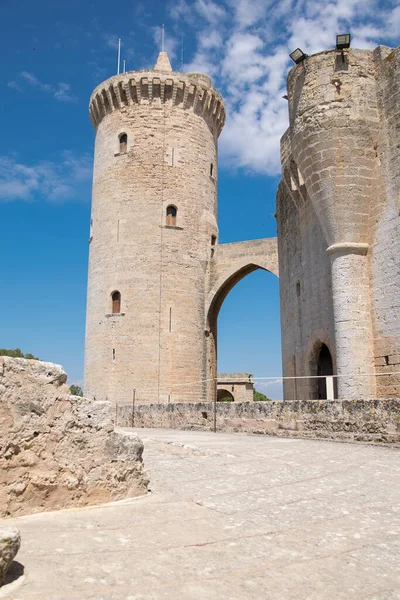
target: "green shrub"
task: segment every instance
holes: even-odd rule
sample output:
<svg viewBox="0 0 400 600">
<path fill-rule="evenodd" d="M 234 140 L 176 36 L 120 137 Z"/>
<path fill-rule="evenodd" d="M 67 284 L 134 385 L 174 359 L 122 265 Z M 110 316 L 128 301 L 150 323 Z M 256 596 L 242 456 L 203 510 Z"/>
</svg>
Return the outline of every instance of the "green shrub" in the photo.
<svg viewBox="0 0 400 600">
<path fill-rule="evenodd" d="M 83 397 L 83 391 L 81 387 L 77 385 L 73 384 L 70 387 L 70 394 L 75 396 L 79 396 Z"/>
<path fill-rule="evenodd" d="M 0 349 L 0 356 L 6 356 L 16 358 L 23 358 L 37 360 L 41 360 L 37 357 L 36 357 L 30 353 L 25 354 L 18 348 L 14 349 Z"/>
<path fill-rule="evenodd" d="M 262 393 L 254 389 L 253 394 L 253 400 L 256 401 L 271 401 L 271 399 Z"/>
</svg>

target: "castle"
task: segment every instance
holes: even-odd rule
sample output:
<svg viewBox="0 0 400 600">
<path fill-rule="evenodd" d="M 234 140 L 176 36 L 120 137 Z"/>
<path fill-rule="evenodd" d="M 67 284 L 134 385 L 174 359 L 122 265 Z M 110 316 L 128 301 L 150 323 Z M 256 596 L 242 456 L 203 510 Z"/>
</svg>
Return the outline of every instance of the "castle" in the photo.
<svg viewBox="0 0 400 600">
<path fill-rule="evenodd" d="M 100 84 L 91 95 L 89 111 L 96 134 L 90 242 L 85 362 L 85 396 L 102 400 L 129 402 L 134 397 L 142 403 L 214 400 L 216 391 L 217 314 L 227 294 L 238 281 L 258 267 L 280 275 L 283 375 L 306 379 L 288 379 L 284 386 L 285 400 L 328 397 L 324 379 L 313 379 L 306 376 L 337 374 L 334 393 L 339 398 L 399 397 L 400 389 L 400 277 L 399 192 L 400 188 L 399 71 L 400 51 L 379 46 L 375 51 L 347 50 L 339 54 L 334 50 L 308 57 L 290 71 L 288 78 L 289 128 L 282 139 L 282 177 L 277 196 L 278 237 L 219 245 L 217 219 L 218 139 L 225 122 L 224 102 L 205 74 L 173 72 L 166 53 L 161 52 L 154 70 L 122 73 Z"/>
</svg>

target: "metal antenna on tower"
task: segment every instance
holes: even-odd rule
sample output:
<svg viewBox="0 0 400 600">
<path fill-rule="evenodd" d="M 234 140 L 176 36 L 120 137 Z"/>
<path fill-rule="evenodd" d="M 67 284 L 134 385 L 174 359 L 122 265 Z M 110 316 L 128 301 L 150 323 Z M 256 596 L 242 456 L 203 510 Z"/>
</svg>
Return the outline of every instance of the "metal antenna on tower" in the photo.
<svg viewBox="0 0 400 600">
<path fill-rule="evenodd" d="M 162 52 L 164 52 L 165 40 L 165 28 L 163 23 L 162 28 Z"/>
<path fill-rule="evenodd" d="M 117 71 L 118 76 L 120 73 L 120 59 L 121 43 L 121 39 L 119 39 L 118 42 L 118 54 Z"/>
<path fill-rule="evenodd" d="M 123 73 L 127 72 L 126 71 L 126 60 L 123 60 Z"/>
</svg>

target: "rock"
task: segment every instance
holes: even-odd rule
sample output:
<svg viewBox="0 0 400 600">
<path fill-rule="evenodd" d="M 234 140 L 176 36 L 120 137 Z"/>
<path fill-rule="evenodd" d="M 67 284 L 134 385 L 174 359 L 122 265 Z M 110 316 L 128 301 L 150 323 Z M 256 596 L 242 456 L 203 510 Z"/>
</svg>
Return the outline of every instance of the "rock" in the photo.
<svg viewBox="0 0 400 600">
<path fill-rule="evenodd" d="M 1 586 L 5 578 L 7 571 L 14 559 L 20 547 L 21 542 L 20 531 L 16 528 L 0 527 L 0 586 Z"/>
<path fill-rule="evenodd" d="M 130 436 L 120 432 L 115 432 L 113 420 L 115 410 L 109 402 L 98 402 L 70 395 L 64 370 L 58 365 L 31 360 L 0 357 L 0 517 L 14 516 L 47 510 L 101 503 L 144 494 L 147 490 L 148 481 L 142 463 L 143 444 L 136 434 Z"/>
</svg>

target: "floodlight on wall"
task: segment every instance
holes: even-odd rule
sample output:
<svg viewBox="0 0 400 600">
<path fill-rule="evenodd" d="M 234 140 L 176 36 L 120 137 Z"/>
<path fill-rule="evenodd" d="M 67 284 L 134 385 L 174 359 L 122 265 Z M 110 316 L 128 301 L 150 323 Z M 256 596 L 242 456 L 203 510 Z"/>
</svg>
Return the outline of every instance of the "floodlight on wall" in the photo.
<svg viewBox="0 0 400 600">
<path fill-rule="evenodd" d="M 290 58 L 297 64 L 301 63 L 307 56 L 300 48 L 298 48 L 288 55 L 290 56 Z"/>
<path fill-rule="evenodd" d="M 351 34 L 340 34 L 336 36 L 336 49 L 339 51 L 350 48 L 351 36 Z"/>
</svg>

